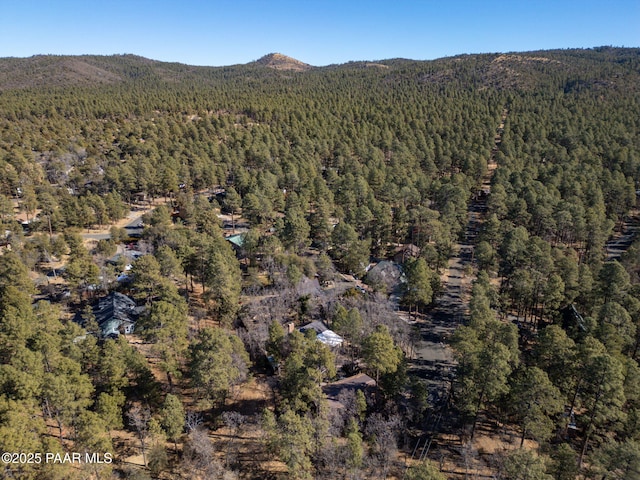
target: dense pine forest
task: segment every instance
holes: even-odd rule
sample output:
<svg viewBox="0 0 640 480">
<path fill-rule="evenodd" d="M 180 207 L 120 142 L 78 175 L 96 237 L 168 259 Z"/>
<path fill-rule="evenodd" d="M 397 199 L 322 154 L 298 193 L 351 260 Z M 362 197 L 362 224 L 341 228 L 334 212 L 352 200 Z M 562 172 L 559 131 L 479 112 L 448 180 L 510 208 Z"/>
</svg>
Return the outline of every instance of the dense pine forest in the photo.
<svg viewBox="0 0 640 480">
<path fill-rule="evenodd" d="M 640 49 L 606 48 L 456 56 L 435 61 L 389 60 L 314 67 L 275 53 L 247 65 L 213 68 L 164 63 L 133 56 L 46 56 L 0 59 L 0 434 L 2 478 L 31 479 L 274 479 L 367 478 L 632 479 L 640 472 L 640 248 L 637 198 L 640 191 Z"/>
</svg>

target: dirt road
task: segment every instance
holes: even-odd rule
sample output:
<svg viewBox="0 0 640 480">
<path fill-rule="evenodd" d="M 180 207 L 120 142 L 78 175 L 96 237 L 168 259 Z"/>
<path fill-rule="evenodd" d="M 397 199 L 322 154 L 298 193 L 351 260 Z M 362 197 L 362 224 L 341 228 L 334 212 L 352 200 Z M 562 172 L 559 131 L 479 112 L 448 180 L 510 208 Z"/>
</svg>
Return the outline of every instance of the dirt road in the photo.
<svg viewBox="0 0 640 480">
<path fill-rule="evenodd" d="M 482 180 L 481 195 L 476 195 L 470 203 L 464 241 L 458 243 L 454 248 L 454 255 L 449 259 L 448 264 L 441 277 L 443 292 L 432 311 L 423 317 L 419 323 L 421 339 L 417 346 L 415 358 L 411 363 L 411 371 L 425 379 L 438 389 L 446 389 L 452 377 L 454 364 L 453 354 L 447 343 L 449 338 L 464 319 L 468 308 L 471 284 L 473 280 L 472 271 L 474 250 L 477 236 L 486 212 L 486 199 L 490 191 L 491 180 L 497 167 L 495 157 L 502 139 L 502 134 L 508 111 L 505 107 L 495 138 L 495 144 L 491 152 L 486 173 Z M 436 398 L 444 395 L 444 391 L 433 393 Z"/>
<path fill-rule="evenodd" d="M 475 195 L 469 204 L 467 224 L 465 230 L 464 240 L 455 245 L 453 255 L 450 259 L 441 277 L 443 293 L 438 299 L 434 308 L 418 322 L 421 338 L 415 349 L 415 356 L 410 362 L 410 372 L 427 381 L 431 408 L 423 429 L 423 435 L 417 439 L 411 458 L 422 459 L 428 455 L 433 441 L 439 434 L 442 422 L 446 420 L 448 410 L 450 386 L 455 374 L 455 361 L 452 349 L 448 345 L 449 339 L 457 327 L 463 323 L 468 310 L 471 286 L 474 277 L 473 270 L 474 250 L 480 228 L 485 216 L 487 196 L 490 192 L 491 179 L 497 167 L 495 157 L 502 139 L 502 134 L 508 111 L 505 107 L 495 138 L 495 144 L 491 152 L 487 170 L 482 180 L 481 194 Z"/>
</svg>

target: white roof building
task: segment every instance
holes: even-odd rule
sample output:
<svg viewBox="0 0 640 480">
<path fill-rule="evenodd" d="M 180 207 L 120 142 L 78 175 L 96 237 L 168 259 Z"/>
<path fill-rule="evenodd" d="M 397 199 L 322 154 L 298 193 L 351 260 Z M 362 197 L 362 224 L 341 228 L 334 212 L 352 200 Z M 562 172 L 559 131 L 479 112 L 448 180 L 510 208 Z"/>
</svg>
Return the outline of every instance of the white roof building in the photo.
<svg viewBox="0 0 640 480">
<path fill-rule="evenodd" d="M 343 341 L 342 337 L 326 327 L 322 322 L 318 321 L 314 321 L 299 328 L 299 331 L 303 333 L 309 330 L 313 330 L 316 332 L 316 336 L 317 340 L 326 345 L 330 347 L 337 347 L 342 345 Z"/>
</svg>

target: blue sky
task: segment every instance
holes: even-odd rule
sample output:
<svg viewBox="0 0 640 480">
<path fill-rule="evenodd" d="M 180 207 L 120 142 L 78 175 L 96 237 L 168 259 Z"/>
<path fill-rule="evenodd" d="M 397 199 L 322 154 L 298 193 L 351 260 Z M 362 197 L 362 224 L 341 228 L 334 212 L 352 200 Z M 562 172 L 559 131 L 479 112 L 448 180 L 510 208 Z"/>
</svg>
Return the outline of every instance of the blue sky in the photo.
<svg viewBox="0 0 640 480">
<path fill-rule="evenodd" d="M 213 66 L 247 63 L 271 52 L 279 52 L 317 66 L 356 60 L 376 60 L 399 57 L 423 60 L 466 53 L 503 52 L 558 48 L 587 47 L 606 45 L 640 47 L 640 0 L 514 0 L 510 1 L 430 0 L 341 0 L 264 0 L 0 0 L 0 57 L 25 57 L 37 54 L 114 54 L 131 53 L 159 60 Z"/>
</svg>

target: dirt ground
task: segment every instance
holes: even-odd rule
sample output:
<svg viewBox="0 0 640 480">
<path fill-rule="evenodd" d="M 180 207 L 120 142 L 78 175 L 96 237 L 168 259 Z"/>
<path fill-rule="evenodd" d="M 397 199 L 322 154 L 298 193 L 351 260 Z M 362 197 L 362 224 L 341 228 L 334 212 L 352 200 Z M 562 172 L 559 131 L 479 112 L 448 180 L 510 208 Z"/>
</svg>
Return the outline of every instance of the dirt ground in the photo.
<svg viewBox="0 0 640 480">
<path fill-rule="evenodd" d="M 449 434 L 440 434 L 437 440 L 438 446 L 436 454 L 432 456 L 435 462 L 440 464 L 441 471 L 450 479 L 485 478 L 492 478 L 496 470 L 489 465 L 497 459 L 491 456 L 506 454 L 520 448 L 520 433 L 506 426 L 496 427 L 495 425 L 481 424 L 478 428 L 475 438 L 470 444 L 464 444 L 459 435 Z M 535 441 L 526 439 L 523 446 L 526 450 L 537 451 L 538 445 Z"/>
<path fill-rule="evenodd" d="M 264 378 L 258 377 L 236 388 L 224 410 L 239 412 L 246 416 L 246 421 L 237 431 L 233 431 L 219 420 L 215 420 L 220 426 L 209 423 L 203 425 L 209 429 L 209 435 L 216 453 L 216 457 L 223 465 L 228 463 L 231 469 L 235 463 L 243 464 L 243 469 L 252 479 L 259 472 L 272 475 L 288 471 L 284 464 L 271 458 L 264 449 L 258 413 L 273 403 L 273 390 Z M 134 432 L 119 430 L 111 433 L 116 451 L 117 464 L 144 467 L 144 462 L 139 439 Z M 193 398 L 189 389 L 178 388 L 177 392 L 190 410 L 197 409 L 197 401 Z M 174 443 L 167 441 L 165 445 L 172 464 L 176 462 Z M 143 352 L 147 349 L 133 338 L 132 344 Z M 183 444 L 180 440 L 177 444 L 179 453 L 183 449 Z M 146 454 L 150 449 L 150 438 L 147 442 Z M 166 376 L 161 374 L 164 378 L 166 383 Z M 154 373 L 158 373 L 154 367 Z"/>
</svg>

